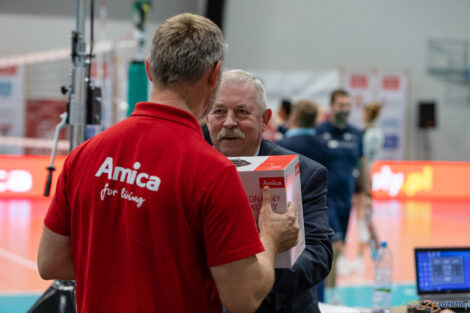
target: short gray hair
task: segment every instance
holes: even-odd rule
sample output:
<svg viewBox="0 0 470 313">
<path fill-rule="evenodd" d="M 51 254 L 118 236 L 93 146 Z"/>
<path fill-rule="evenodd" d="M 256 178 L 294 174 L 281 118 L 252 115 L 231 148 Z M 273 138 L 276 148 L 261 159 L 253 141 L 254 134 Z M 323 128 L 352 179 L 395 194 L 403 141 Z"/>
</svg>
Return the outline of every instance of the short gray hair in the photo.
<svg viewBox="0 0 470 313">
<path fill-rule="evenodd" d="M 246 71 L 238 69 L 230 70 L 224 72 L 222 76 L 221 85 L 224 84 L 234 85 L 235 84 L 249 82 L 255 86 L 256 90 L 256 101 L 260 109 L 260 112 L 263 113 L 267 110 L 267 101 L 264 87 L 261 81 L 252 74 Z"/>
<path fill-rule="evenodd" d="M 195 82 L 202 77 L 203 73 L 217 62 L 223 60 L 226 44 L 222 33 L 218 26 L 208 19 L 195 14 L 185 13 L 167 19 L 157 30 L 153 38 L 149 61 L 151 75 L 154 80 L 164 86 L 168 86 L 175 83 L 184 82 Z"/>
</svg>

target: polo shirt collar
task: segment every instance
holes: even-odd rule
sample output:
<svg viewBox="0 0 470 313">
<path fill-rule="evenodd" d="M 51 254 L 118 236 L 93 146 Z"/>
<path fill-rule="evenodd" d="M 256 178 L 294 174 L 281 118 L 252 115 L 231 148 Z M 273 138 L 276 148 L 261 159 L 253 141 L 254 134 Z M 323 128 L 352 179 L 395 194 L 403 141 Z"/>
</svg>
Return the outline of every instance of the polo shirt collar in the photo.
<svg viewBox="0 0 470 313">
<path fill-rule="evenodd" d="M 294 128 L 289 130 L 288 130 L 285 135 L 285 137 L 289 137 L 303 135 L 307 135 L 314 136 L 316 133 L 315 129 L 311 128 Z"/>
<path fill-rule="evenodd" d="M 153 117 L 159 119 L 163 119 L 178 123 L 194 130 L 200 135 L 203 136 L 202 130 L 199 124 L 193 115 L 188 112 L 178 108 L 173 107 L 168 105 L 160 104 L 149 102 L 140 102 L 136 104 L 134 112 L 131 115 L 131 117 L 136 116 L 146 116 Z"/>
<path fill-rule="evenodd" d="M 260 144 L 257 151 L 254 156 L 259 156 L 260 151 L 261 147 L 261 144 Z"/>
</svg>

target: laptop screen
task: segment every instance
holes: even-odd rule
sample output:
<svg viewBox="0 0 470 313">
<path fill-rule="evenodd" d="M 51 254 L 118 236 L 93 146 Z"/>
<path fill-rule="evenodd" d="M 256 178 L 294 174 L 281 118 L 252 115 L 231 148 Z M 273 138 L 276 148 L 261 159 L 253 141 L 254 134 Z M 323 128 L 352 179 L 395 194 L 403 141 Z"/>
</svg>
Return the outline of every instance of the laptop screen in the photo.
<svg viewBox="0 0 470 313">
<path fill-rule="evenodd" d="M 417 283 L 417 288 L 418 294 L 447 293 L 459 293 L 470 292 L 470 247 L 468 248 L 415 248 L 415 256 Z"/>
</svg>

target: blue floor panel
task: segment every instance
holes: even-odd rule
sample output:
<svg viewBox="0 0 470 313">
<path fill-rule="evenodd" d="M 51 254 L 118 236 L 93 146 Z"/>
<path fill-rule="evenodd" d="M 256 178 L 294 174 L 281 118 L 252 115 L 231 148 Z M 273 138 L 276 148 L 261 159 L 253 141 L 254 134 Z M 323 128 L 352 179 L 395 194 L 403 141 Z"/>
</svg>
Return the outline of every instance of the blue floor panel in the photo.
<svg viewBox="0 0 470 313">
<path fill-rule="evenodd" d="M 41 295 L 39 294 L 24 294 L 20 295 L 0 295 L 0 313 L 26 313 L 33 305 L 37 301 Z"/>
<path fill-rule="evenodd" d="M 339 299 L 342 305 L 358 307 L 371 307 L 372 303 L 372 296 L 373 286 L 367 285 L 362 286 L 345 286 L 337 287 L 337 296 L 332 295 L 334 291 L 328 288 L 325 293 L 326 299 L 326 303 L 339 304 L 334 301 Z M 419 300 L 416 293 L 416 285 L 394 285 L 392 289 L 392 307 L 398 307 L 402 305 L 404 300 L 405 301 Z"/>
</svg>

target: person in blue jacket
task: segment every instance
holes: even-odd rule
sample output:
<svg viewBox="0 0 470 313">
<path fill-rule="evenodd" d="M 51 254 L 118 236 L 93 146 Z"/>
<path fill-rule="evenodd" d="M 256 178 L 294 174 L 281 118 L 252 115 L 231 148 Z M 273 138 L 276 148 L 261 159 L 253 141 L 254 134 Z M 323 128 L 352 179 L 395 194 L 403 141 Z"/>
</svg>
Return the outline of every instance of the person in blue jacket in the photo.
<svg viewBox="0 0 470 313">
<path fill-rule="evenodd" d="M 305 156 L 325 166 L 326 166 L 328 157 L 328 150 L 326 142 L 315 130 L 315 126 L 317 118 L 318 108 L 315 103 L 309 100 L 300 100 L 295 105 L 290 120 L 291 128 L 286 132 L 285 137 L 277 142 L 280 146 Z M 317 287 L 317 293 L 318 301 L 324 302 L 324 283 L 320 283 Z"/>
<path fill-rule="evenodd" d="M 330 113 L 328 121 L 318 125 L 316 129 L 318 133 L 326 141 L 328 149 L 328 158 L 326 164 L 328 171 L 327 213 L 329 218 L 330 226 L 334 229 L 335 233 L 333 245 L 335 256 L 332 269 L 326 281 L 326 287 L 334 287 L 336 279 L 336 260 L 343 247 L 347 232 L 355 184 L 355 179 L 352 172 L 357 168 L 360 174 L 359 182 L 362 192 L 370 199 L 370 189 L 367 166 L 363 154 L 363 146 L 362 133 L 360 130 L 348 123 L 348 117 L 351 110 L 351 98 L 345 90 L 339 89 L 332 92 L 330 99 Z"/>
<path fill-rule="evenodd" d="M 325 166 L 326 166 L 328 150 L 325 140 L 319 135 L 317 133 L 314 127 L 317 119 L 317 107 L 315 103 L 309 100 L 300 100 L 294 105 L 293 112 L 291 116 L 291 122 L 292 126 L 286 133 L 284 138 L 276 142 L 276 143 L 285 148 L 307 157 Z"/>
</svg>

